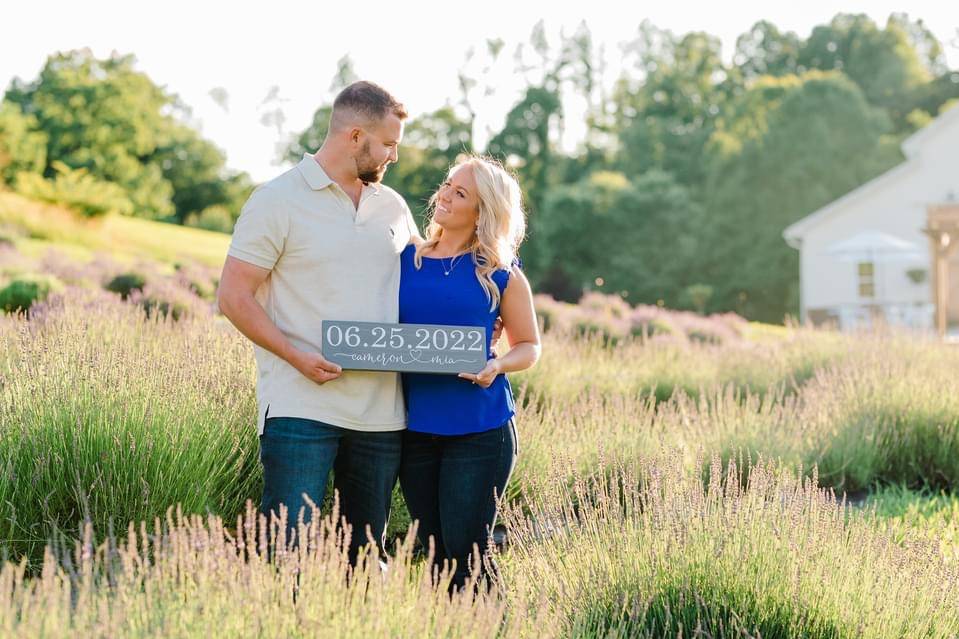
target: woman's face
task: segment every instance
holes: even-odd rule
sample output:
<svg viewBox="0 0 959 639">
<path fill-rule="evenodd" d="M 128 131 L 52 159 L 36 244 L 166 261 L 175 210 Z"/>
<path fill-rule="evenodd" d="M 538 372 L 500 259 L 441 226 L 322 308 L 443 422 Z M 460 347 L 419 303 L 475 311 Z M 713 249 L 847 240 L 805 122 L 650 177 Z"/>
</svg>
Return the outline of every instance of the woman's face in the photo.
<svg viewBox="0 0 959 639">
<path fill-rule="evenodd" d="M 450 231 L 466 229 L 475 230 L 479 214 L 479 199 L 472 167 L 463 165 L 454 169 L 438 191 L 433 220 L 444 229 Z"/>
</svg>

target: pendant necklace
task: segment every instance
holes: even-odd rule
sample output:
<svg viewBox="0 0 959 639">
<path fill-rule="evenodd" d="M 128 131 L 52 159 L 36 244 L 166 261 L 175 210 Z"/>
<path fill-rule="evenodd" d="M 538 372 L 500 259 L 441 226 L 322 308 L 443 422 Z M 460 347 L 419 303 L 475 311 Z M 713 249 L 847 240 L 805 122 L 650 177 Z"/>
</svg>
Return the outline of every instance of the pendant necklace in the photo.
<svg viewBox="0 0 959 639">
<path fill-rule="evenodd" d="M 455 257 L 451 261 L 450 266 L 447 270 L 445 263 L 445 258 L 441 258 L 441 264 L 443 265 L 444 275 L 448 276 L 458 263 L 459 259 L 460 260 L 468 254 L 468 252 Z"/>
</svg>

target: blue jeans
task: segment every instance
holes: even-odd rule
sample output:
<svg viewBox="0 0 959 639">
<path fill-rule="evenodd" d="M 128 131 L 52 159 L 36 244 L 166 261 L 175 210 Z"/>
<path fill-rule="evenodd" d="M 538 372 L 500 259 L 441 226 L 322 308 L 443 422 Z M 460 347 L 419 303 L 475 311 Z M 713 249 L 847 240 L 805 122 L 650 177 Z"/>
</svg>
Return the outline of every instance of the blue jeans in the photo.
<svg viewBox="0 0 959 639">
<path fill-rule="evenodd" d="M 295 529 L 299 510 L 304 507 L 304 522 L 311 521 L 311 512 L 303 498 L 304 493 L 319 506 L 323 501 L 330 471 L 334 472 L 334 489 L 339 493 L 340 513 L 352 527 L 349 554 L 351 563 L 355 563 L 359 549 L 369 542 L 366 531 L 367 525 L 380 552 L 385 554 L 384 544 L 393 487 L 396 481 L 400 461 L 402 431 L 377 432 L 355 431 L 308 419 L 288 417 L 271 417 L 266 420 L 260 440 L 260 457 L 264 474 L 264 487 L 260 511 L 268 516 L 272 510 L 278 517 L 280 503 L 288 508 L 287 533 Z"/>
<path fill-rule="evenodd" d="M 450 589 L 462 588 L 469 575 L 474 543 L 485 561 L 479 566 L 481 576 L 489 569 L 496 569 L 487 556 L 496 515 L 496 496 L 502 496 L 515 463 L 517 451 L 515 422 L 511 419 L 503 426 L 484 432 L 454 436 L 431 435 L 407 430 L 403 434 L 403 452 L 399 477 L 402 490 L 412 519 L 419 521 L 417 533 L 420 543 L 428 549 L 430 536 L 434 541 L 434 563 L 440 568 L 444 560 L 456 560 L 456 567 Z"/>
</svg>

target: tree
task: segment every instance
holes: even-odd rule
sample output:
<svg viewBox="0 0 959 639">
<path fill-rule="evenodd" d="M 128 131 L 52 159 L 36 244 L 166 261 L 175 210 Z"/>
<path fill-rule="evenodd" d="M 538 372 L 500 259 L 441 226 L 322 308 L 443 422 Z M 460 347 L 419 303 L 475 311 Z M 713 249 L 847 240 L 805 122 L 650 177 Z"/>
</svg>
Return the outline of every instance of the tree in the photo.
<svg viewBox="0 0 959 639">
<path fill-rule="evenodd" d="M 552 180 L 551 174 L 559 166 L 553 162 L 555 156 L 551 132 L 556 127 L 561 108 L 559 96 L 555 92 L 543 87 L 530 87 L 521 101 L 511 109 L 507 116 L 504 128 L 491 139 L 487 147 L 487 153 L 502 160 L 507 165 L 515 167 L 523 190 L 529 215 L 528 240 L 523 250 L 523 258 L 525 267 L 535 279 L 545 266 L 543 247 L 543 241 L 539 238 L 538 221 L 544 197 Z"/>
<path fill-rule="evenodd" d="M 924 64 L 913 43 L 916 34 L 910 31 L 910 26 L 894 15 L 884 29 L 880 29 L 867 15 L 837 14 L 829 24 L 815 27 L 800 51 L 799 62 L 805 69 L 840 70 L 857 84 L 871 104 L 887 109 L 897 129 L 905 130 L 905 117 L 909 111 L 909 94 L 932 78 L 928 63 Z"/>
<path fill-rule="evenodd" d="M 92 180 L 116 185 L 124 191 L 134 215 L 180 221 L 188 214 L 215 205 L 226 205 L 238 209 L 250 182 L 245 176 L 226 173 L 223 153 L 176 117 L 189 112 L 175 96 L 168 94 L 143 73 L 135 70 L 133 56 L 115 54 L 105 59 L 96 59 L 88 49 L 50 55 L 37 80 L 27 83 L 15 79 L 5 97 L 5 103 L 19 109 L 45 141 L 42 174 L 52 180 L 78 171 Z"/>
<path fill-rule="evenodd" d="M 160 167 L 144 162 L 163 141 L 161 137 L 167 129 L 163 113 L 173 101 L 145 75 L 134 70 L 134 57 L 116 55 L 103 60 L 96 59 L 88 49 L 54 54 L 48 59 L 37 80 L 27 85 L 15 79 L 5 98 L 36 119 L 38 128 L 47 135 L 47 165 L 44 170 L 45 177 L 54 178 L 53 161 L 59 161 L 73 169 L 84 169 L 97 178 L 117 184 L 125 190 L 139 213 L 152 217 L 163 217 L 173 213 L 172 188 L 164 179 Z"/>
<path fill-rule="evenodd" d="M 619 117 L 616 127 L 621 141 L 615 167 L 628 175 L 638 175 L 653 169 L 663 170 L 673 175 L 679 182 L 692 186 L 700 184 L 704 178 L 701 167 L 703 149 L 712 131 L 712 124 L 737 84 L 729 76 L 720 56 L 719 39 L 704 33 L 690 33 L 679 39 L 669 31 L 659 30 L 644 21 L 639 35 L 627 50 L 635 60 L 634 65 L 641 78 L 627 76 L 618 81 L 613 100 Z"/>
<path fill-rule="evenodd" d="M 887 137 L 891 124 L 883 111 L 869 105 L 861 90 L 839 72 L 810 72 L 799 77 L 766 78 L 757 82 L 740 100 L 729 121 L 722 121 L 710 145 L 710 175 L 705 196 L 703 222 L 699 227 L 697 271 L 703 274 L 702 283 L 713 286 L 710 310 L 732 310 L 762 321 L 781 322 L 786 314 L 798 312 L 798 258 L 794 249 L 787 246 L 780 236 L 785 227 L 893 166 L 900 158 L 894 139 Z"/>
<path fill-rule="evenodd" d="M 37 126 L 35 117 L 24 115 L 18 105 L 5 102 L 0 104 L 0 182 L 13 183 L 18 172 L 42 173 L 46 165 L 46 152 L 47 140 L 45 134 L 36 130 Z"/>
<path fill-rule="evenodd" d="M 753 25 L 748 32 L 737 38 L 735 49 L 734 62 L 745 80 L 751 80 L 764 75 L 779 76 L 801 72 L 798 59 L 802 41 L 794 32 L 782 32 L 770 22 L 763 20 Z"/>
<path fill-rule="evenodd" d="M 563 299 L 576 299 L 582 291 L 592 289 L 621 294 L 633 303 L 662 301 L 674 307 L 684 304 L 683 290 L 694 281 L 695 274 L 689 269 L 694 251 L 691 223 L 699 217 L 698 207 L 688 190 L 663 171 L 654 170 L 631 181 L 621 173 L 603 171 L 594 173 L 575 184 L 555 188 L 546 199 L 541 222 L 542 239 L 547 249 L 546 260 L 551 266 L 543 278 L 541 289 Z"/>
</svg>

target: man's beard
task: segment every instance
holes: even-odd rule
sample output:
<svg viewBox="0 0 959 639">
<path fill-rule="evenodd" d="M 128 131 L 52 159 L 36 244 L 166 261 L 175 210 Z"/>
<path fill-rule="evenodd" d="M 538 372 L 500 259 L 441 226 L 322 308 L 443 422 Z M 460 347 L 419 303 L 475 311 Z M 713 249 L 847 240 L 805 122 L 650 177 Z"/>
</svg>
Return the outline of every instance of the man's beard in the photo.
<svg viewBox="0 0 959 639">
<path fill-rule="evenodd" d="M 357 167 L 357 172 L 359 179 L 366 183 L 377 183 L 381 181 L 385 174 L 386 170 L 386 166 L 379 166 L 375 165 L 369 152 L 369 142 L 367 142 L 360 151 L 360 155 L 354 159 Z"/>
</svg>

